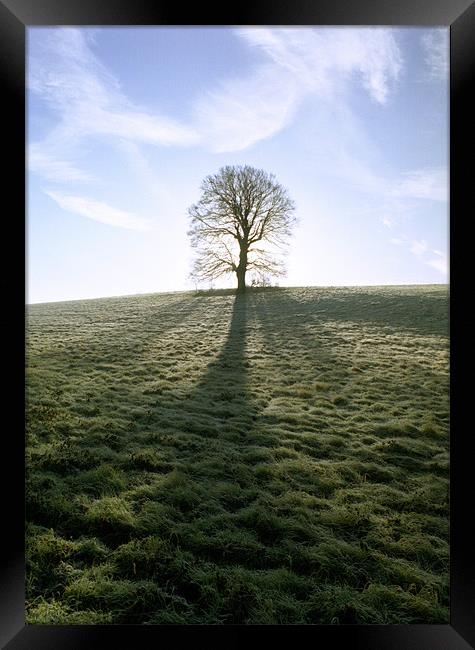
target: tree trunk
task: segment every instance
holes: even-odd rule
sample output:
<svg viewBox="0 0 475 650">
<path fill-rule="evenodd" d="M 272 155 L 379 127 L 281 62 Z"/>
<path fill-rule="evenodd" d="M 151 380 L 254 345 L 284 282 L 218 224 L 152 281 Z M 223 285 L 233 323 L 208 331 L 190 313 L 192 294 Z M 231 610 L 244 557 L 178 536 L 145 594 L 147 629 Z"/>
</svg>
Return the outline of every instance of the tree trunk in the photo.
<svg viewBox="0 0 475 650">
<path fill-rule="evenodd" d="M 240 253 L 239 266 L 237 267 L 236 272 L 238 282 L 237 293 L 244 293 L 246 289 L 245 278 L 247 267 L 247 248 L 242 247 Z"/>
<path fill-rule="evenodd" d="M 244 293 L 246 289 L 245 278 L 245 268 L 244 270 L 238 269 L 237 273 L 236 271 L 238 283 L 237 290 L 238 293 Z"/>
</svg>

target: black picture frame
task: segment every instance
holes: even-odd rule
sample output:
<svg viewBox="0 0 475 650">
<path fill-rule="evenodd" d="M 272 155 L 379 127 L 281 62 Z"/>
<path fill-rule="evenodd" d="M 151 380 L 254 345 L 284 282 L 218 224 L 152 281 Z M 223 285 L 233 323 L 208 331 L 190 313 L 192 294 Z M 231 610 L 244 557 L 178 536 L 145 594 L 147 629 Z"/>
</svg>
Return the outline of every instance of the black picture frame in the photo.
<svg viewBox="0 0 475 650">
<path fill-rule="evenodd" d="M 284 644 L 302 642 L 304 634 L 310 643 L 325 648 L 335 644 L 363 650 L 465 650 L 475 646 L 475 572 L 473 541 L 468 532 L 471 519 L 471 479 L 473 456 L 470 452 L 472 433 L 469 427 L 467 376 L 472 368 L 467 354 L 469 318 L 463 307 L 470 298 L 468 279 L 462 261 L 470 257 L 463 229 L 472 215 L 473 124 L 475 104 L 469 93 L 475 65 L 475 4 L 467 0 L 317 0 L 276 0 L 272 3 L 264 0 L 216 5 L 200 3 L 186 8 L 160 0 L 0 0 L 0 60 L 5 118 L 3 159 L 6 163 L 3 198 L 12 201 L 10 210 L 4 212 L 4 248 L 13 253 L 2 274 L 3 301 L 6 308 L 2 322 L 5 346 L 11 354 L 3 376 L 9 378 L 3 391 L 4 407 L 11 415 L 11 424 L 3 429 L 3 524 L 0 593 L 0 645 L 11 650 L 102 648 L 109 643 L 117 648 L 147 648 L 169 643 L 175 646 L 236 647 L 249 639 L 269 645 L 278 640 Z M 36 25 L 105 25 L 305 25 L 355 25 L 450 26 L 451 45 L 450 56 L 450 216 L 451 460 L 451 612 L 449 625 L 227 626 L 26 626 L 24 618 L 25 598 L 24 535 L 24 398 L 25 218 L 25 97 L 24 88 L 26 27 Z"/>
</svg>

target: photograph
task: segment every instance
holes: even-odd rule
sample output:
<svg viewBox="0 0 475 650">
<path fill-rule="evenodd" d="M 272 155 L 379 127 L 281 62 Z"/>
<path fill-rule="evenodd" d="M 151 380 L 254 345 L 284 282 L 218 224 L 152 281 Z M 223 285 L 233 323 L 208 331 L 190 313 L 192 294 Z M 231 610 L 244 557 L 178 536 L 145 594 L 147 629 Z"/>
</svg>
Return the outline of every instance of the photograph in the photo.
<svg viewBox="0 0 475 650">
<path fill-rule="evenodd" d="M 33 626 L 120 625 L 230 626 L 273 625 L 450 625 L 450 591 L 449 97 L 449 26 L 321 25 L 31 25 L 26 27 L 26 250 L 25 495 L 26 623 Z"/>
</svg>

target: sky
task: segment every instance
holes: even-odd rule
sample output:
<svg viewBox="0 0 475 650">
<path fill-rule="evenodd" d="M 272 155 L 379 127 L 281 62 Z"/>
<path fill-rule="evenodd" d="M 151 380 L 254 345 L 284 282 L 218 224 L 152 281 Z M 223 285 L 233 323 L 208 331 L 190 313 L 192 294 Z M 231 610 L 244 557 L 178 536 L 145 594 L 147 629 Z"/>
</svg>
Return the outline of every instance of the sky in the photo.
<svg viewBox="0 0 475 650">
<path fill-rule="evenodd" d="M 33 303 L 195 289 L 190 276 L 193 255 L 187 234 L 189 226 L 188 208 L 199 200 L 201 180 L 226 165 L 250 165 L 274 174 L 296 205 L 297 222 L 286 259 L 287 277 L 276 280 L 280 286 L 330 286 L 424 284 L 448 283 L 448 28 L 326 27 L 143 27 L 29 27 L 27 33 L 27 303 Z M 213 286 L 235 286 L 235 278 L 229 276 Z"/>
</svg>

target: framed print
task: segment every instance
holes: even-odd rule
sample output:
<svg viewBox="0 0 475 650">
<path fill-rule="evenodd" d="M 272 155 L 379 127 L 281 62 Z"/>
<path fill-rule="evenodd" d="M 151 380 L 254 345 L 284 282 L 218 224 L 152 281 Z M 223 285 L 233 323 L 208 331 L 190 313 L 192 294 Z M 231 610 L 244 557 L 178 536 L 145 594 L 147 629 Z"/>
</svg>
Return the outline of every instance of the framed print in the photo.
<svg viewBox="0 0 475 650">
<path fill-rule="evenodd" d="M 474 63 L 475 8 L 468 2 L 305 2 L 284 6 L 201 7 L 185 11 L 164 3 L 0 0 L 0 56 L 6 96 L 6 193 L 13 203 L 5 215 L 7 247 L 14 255 L 3 274 L 10 357 L 4 396 L 11 423 L 5 430 L 5 520 L 0 641 L 7 648 L 149 647 L 159 643 L 238 646 L 249 638 L 293 643 L 296 635 L 317 643 L 378 650 L 405 648 L 465 650 L 475 645 L 474 566 L 468 529 L 470 499 L 466 332 L 465 216 L 469 214 L 473 101 L 468 98 Z"/>
</svg>

